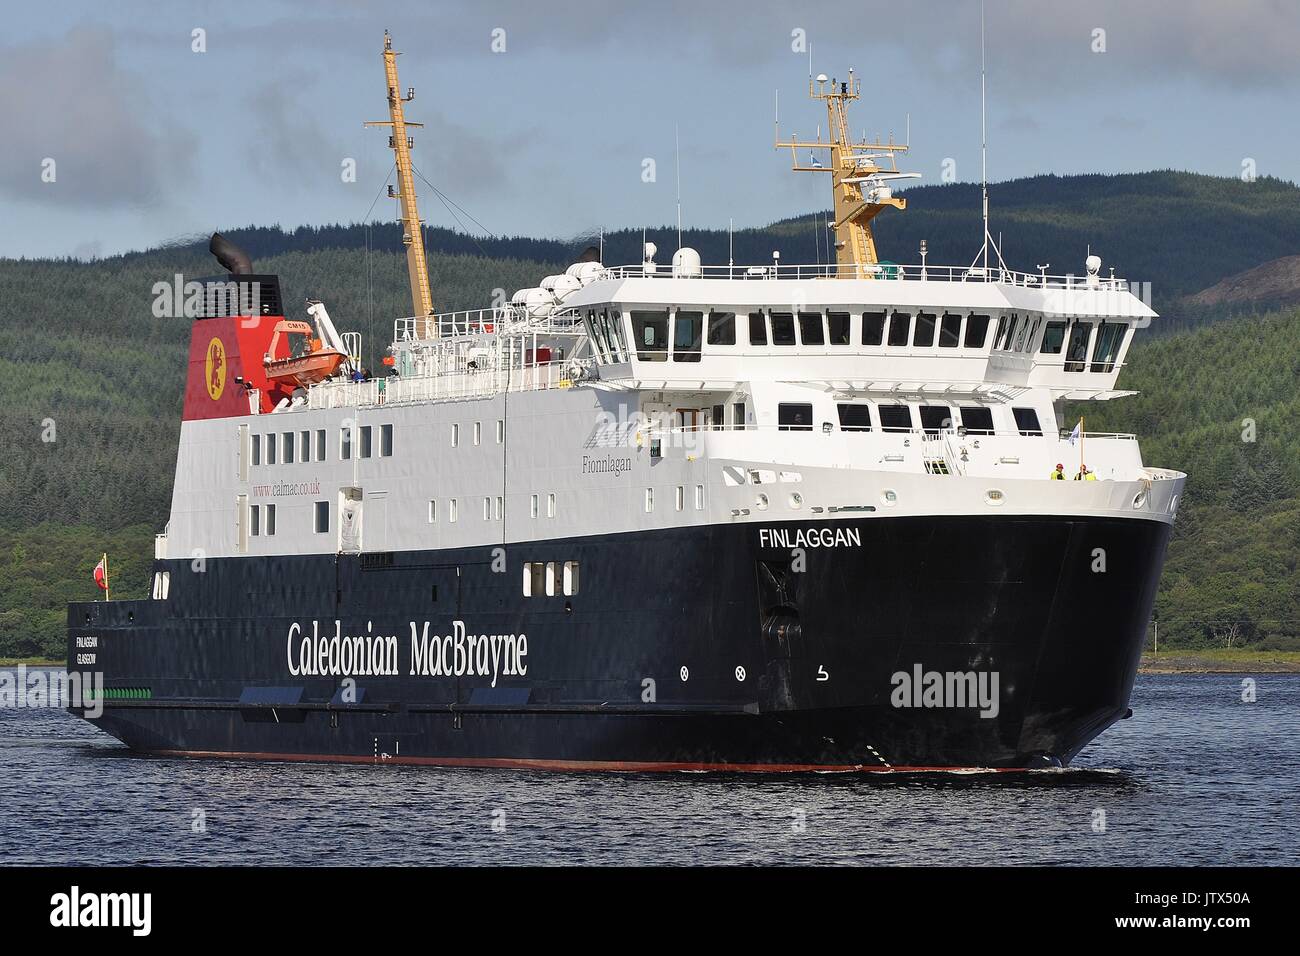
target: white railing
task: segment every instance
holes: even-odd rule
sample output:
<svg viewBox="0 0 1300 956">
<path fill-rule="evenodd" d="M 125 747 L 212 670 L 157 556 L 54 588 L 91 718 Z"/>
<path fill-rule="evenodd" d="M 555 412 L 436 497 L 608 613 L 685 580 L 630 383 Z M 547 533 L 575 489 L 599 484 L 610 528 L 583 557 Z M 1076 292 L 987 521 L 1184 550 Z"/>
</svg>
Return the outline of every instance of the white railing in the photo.
<svg viewBox="0 0 1300 956">
<path fill-rule="evenodd" d="M 308 407 L 314 409 L 412 404 L 486 397 L 506 392 L 517 392 L 568 387 L 570 382 L 567 376 L 574 363 L 570 361 L 545 363 L 506 370 L 490 369 L 408 378 L 393 376 L 358 382 L 331 380 L 313 386 L 308 392 Z"/>
<path fill-rule="evenodd" d="M 827 279 L 831 278 L 1003 283 L 1031 288 L 1104 289 L 1115 291 L 1128 291 L 1128 280 L 1113 277 L 1035 274 L 997 268 L 883 263 L 858 267 L 824 264 L 777 264 L 757 266 L 702 265 L 698 274 L 686 275 L 675 273 L 671 266 L 628 265 L 606 268 L 600 277 L 612 279 L 647 278 L 698 278 L 752 280 L 796 279 Z"/>
<path fill-rule="evenodd" d="M 502 307 L 453 312 L 424 317 L 418 316 L 397 318 L 394 322 L 394 343 L 425 341 L 435 337 L 444 339 L 483 334 L 487 335 L 505 333 L 538 333 L 571 334 L 581 328 L 581 318 L 576 313 L 567 312 L 557 304 L 554 313 L 543 316 L 530 316 L 524 307 L 511 304 Z"/>
</svg>

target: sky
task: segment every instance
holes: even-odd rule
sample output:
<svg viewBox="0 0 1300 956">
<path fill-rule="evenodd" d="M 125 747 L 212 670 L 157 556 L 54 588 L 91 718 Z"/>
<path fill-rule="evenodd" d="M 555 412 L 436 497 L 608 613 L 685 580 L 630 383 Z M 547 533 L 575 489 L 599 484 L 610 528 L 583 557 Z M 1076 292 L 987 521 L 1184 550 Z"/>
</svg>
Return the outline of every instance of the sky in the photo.
<svg viewBox="0 0 1300 956">
<path fill-rule="evenodd" d="M 679 164 L 682 219 L 686 227 L 756 226 L 830 205 L 826 176 L 789 171 L 789 152 L 772 149 L 774 101 L 779 90 L 781 133 L 810 137 L 825 123 L 824 107 L 807 99 L 810 45 L 813 71 L 843 79 L 851 66 L 863 80 L 863 98 L 850 108 L 853 129 L 911 141 L 899 168 L 920 173 L 922 183 L 980 180 L 979 0 L 800 3 L 763 0 L 494 0 L 394 3 L 323 0 L 64 2 L 6 4 L 0 55 L 0 257 L 104 256 L 243 225 L 296 225 L 395 219 L 397 202 L 379 196 L 393 165 L 385 129 L 363 128 L 363 121 L 387 119 L 382 59 L 383 31 L 392 31 L 403 87 L 416 87 L 406 117 L 426 125 L 414 132 L 416 169 L 493 234 L 569 238 L 607 228 L 663 225 L 676 220 Z M 987 0 L 988 169 L 991 182 L 1031 175 L 1182 169 L 1223 176 L 1264 175 L 1300 181 L 1300 3 L 1293 0 Z M 461 224 L 419 181 L 424 220 L 456 229 Z"/>
</svg>

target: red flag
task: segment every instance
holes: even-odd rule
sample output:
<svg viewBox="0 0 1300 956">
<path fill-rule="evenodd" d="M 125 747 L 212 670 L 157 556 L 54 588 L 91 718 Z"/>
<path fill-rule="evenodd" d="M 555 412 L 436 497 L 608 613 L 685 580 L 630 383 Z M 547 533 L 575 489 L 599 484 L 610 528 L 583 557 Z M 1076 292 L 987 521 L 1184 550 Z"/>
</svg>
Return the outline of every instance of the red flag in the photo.
<svg viewBox="0 0 1300 956">
<path fill-rule="evenodd" d="M 101 590 L 107 591 L 108 588 L 106 562 L 106 556 L 94 567 L 94 580 Z"/>
</svg>

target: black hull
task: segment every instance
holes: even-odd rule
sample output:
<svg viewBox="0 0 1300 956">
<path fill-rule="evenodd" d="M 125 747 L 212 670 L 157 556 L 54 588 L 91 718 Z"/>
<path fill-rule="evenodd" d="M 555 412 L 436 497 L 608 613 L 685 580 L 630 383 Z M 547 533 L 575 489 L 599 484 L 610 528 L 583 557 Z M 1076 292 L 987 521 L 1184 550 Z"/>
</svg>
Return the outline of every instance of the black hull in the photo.
<svg viewBox="0 0 1300 956">
<path fill-rule="evenodd" d="M 1009 769 L 1068 763 L 1090 740 L 1126 713 L 1170 526 L 1151 520 L 1070 517 L 873 518 L 766 525 L 791 537 L 775 541 L 752 523 L 509 545 L 505 572 L 494 572 L 492 548 L 412 553 L 209 560 L 199 573 L 185 559 L 156 562 L 171 574 L 169 600 L 76 604 L 69 608 L 69 669 L 102 673 L 110 696 L 95 724 L 138 751 L 187 755 L 573 769 L 873 770 L 974 767 Z M 470 674 L 412 674 L 412 634 L 451 635 L 458 620 L 473 634 L 527 636 L 524 674 L 512 675 L 498 663 Z M 342 635 L 396 635 L 395 673 L 355 676 L 355 697 L 341 676 L 301 674 L 300 636 L 334 636 L 336 620 Z M 926 707 L 918 694 L 901 707 L 896 674 L 912 674 L 921 671 L 997 675 L 996 715 L 968 700 Z M 524 561 L 579 561 L 580 591 L 572 596 L 523 597 L 521 582 Z M 817 530 L 802 573 L 790 570 L 793 534 Z M 824 528 L 850 532 L 849 539 L 826 539 Z M 1096 570 L 1098 549 L 1104 549 L 1105 571 Z"/>
</svg>

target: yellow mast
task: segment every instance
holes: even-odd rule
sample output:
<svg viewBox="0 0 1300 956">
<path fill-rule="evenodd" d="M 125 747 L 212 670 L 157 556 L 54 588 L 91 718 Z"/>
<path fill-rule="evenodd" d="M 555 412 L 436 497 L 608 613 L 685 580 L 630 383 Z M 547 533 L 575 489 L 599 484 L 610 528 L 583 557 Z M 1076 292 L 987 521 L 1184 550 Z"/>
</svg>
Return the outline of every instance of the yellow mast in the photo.
<svg viewBox="0 0 1300 956">
<path fill-rule="evenodd" d="M 847 82 L 828 81 L 824 74 L 809 80 L 809 96 L 826 102 L 828 119 L 827 140 L 803 141 L 796 139 L 784 142 L 776 141 L 776 148 L 791 148 L 793 171 L 831 172 L 834 201 L 834 233 L 838 277 L 869 278 L 875 276 L 878 259 L 870 222 L 885 207 L 905 209 L 907 200 L 894 197 L 886 181 L 911 175 L 898 173 L 895 153 L 907 151 L 908 146 L 894 143 L 892 138 L 886 143 L 851 140 L 847 120 L 847 102 L 860 98 L 860 81 L 850 68 Z M 824 166 L 814 158 L 806 165 L 799 165 L 797 150 L 825 149 L 830 151 L 829 163 Z M 886 168 L 876 161 L 887 156 L 891 164 Z M 869 186 L 864 195 L 863 183 Z"/>
<path fill-rule="evenodd" d="M 403 241 L 407 248 L 407 260 L 414 315 L 423 320 L 417 330 L 419 337 L 437 337 L 437 326 L 428 317 L 434 314 L 424 245 L 413 180 L 410 150 L 413 143 L 406 133 L 407 127 L 423 127 L 422 123 L 406 122 L 402 105 L 414 98 L 414 87 L 410 88 L 404 98 L 401 93 L 396 62 L 397 52 L 392 50 L 390 34 L 385 30 L 383 55 L 385 65 L 390 121 L 367 122 L 365 126 L 390 126 L 391 130 L 389 144 L 394 153 L 398 177 L 398 191 L 395 195 L 390 185 L 389 194 L 400 199 L 403 225 Z"/>
</svg>

